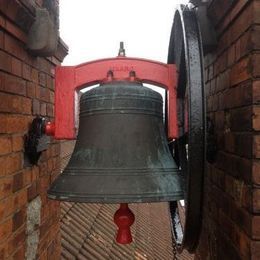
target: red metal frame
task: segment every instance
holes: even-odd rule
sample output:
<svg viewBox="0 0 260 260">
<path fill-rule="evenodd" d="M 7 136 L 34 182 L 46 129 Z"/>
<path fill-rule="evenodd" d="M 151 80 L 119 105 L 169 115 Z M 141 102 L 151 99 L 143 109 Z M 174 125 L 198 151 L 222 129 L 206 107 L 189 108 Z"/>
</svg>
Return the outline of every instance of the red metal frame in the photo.
<svg viewBox="0 0 260 260">
<path fill-rule="evenodd" d="M 77 121 L 78 103 L 78 92 L 85 87 L 101 83 L 107 79 L 107 73 L 112 70 L 113 74 L 113 80 L 132 80 L 129 76 L 129 71 L 134 71 L 137 78 L 143 83 L 149 83 L 163 88 L 167 90 L 168 108 L 168 138 L 173 139 L 177 137 L 177 117 L 176 104 L 177 100 L 176 95 L 176 68 L 174 64 L 166 64 L 155 61 L 136 58 L 120 57 L 103 59 L 90 62 L 74 66 L 60 66 L 56 67 L 55 76 L 55 122 L 49 123 L 47 134 L 53 135 L 55 139 L 75 139 L 78 125 Z"/>
</svg>

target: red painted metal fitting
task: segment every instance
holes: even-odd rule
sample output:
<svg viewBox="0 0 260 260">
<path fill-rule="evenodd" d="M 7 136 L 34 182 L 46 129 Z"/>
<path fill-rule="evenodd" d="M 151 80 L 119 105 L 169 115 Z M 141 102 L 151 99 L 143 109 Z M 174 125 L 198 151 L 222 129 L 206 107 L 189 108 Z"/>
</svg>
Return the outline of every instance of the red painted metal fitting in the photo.
<svg viewBox="0 0 260 260">
<path fill-rule="evenodd" d="M 128 244 L 132 242 L 132 237 L 131 233 L 130 226 L 134 223 L 135 217 L 133 213 L 129 208 L 127 203 L 122 203 L 121 202 L 120 207 L 116 212 L 114 216 L 114 221 L 117 226 L 118 226 L 118 230 L 116 238 L 116 241 L 120 244 Z"/>
<path fill-rule="evenodd" d="M 55 134 L 55 123 L 53 122 L 47 122 L 45 126 L 45 134 L 49 136 L 54 136 Z"/>
</svg>

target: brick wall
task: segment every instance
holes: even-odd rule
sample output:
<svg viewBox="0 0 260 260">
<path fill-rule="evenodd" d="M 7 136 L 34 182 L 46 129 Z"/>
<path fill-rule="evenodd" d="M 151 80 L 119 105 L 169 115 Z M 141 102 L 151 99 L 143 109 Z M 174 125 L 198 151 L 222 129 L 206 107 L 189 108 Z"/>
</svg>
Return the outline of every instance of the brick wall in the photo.
<svg viewBox="0 0 260 260">
<path fill-rule="evenodd" d="M 28 131 L 33 118 L 37 115 L 53 118 L 54 98 L 54 67 L 61 62 L 66 52 L 66 48 L 60 40 L 56 55 L 48 58 L 34 57 L 27 51 L 26 46 L 28 31 L 35 17 L 35 6 L 40 6 L 47 1 L 36 0 L 32 1 L 20 0 L 0 0 L 0 259 L 33 259 L 37 258 L 44 259 L 59 259 L 60 246 L 59 223 L 60 208 L 58 202 L 48 200 L 46 196 L 47 189 L 59 171 L 60 165 L 60 143 L 52 141 L 47 150 L 43 153 L 37 166 L 30 166 L 25 162 L 24 149 L 24 136 Z"/>
<path fill-rule="evenodd" d="M 246 0 L 219 1 L 213 0 L 208 9 L 208 13 L 216 29 L 218 37 L 218 45 L 215 51 L 205 56 L 205 75 L 207 98 L 207 109 L 209 117 L 215 122 L 218 145 L 218 154 L 215 163 L 207 165 L 207 172 L 205 182 L 203 221 L 202 235 L 196 259 L 260 259 L 260 133 L 260 9 L 260 1 Z"/>
</svg>

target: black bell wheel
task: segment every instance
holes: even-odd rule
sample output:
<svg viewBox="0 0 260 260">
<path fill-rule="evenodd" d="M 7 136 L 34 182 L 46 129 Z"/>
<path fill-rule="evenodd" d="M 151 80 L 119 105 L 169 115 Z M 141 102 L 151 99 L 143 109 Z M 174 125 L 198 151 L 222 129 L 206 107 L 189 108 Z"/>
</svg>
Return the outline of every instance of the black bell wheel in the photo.
<svg viewBox="0 0 260 260">
<path fill-rule="evenodd" d="M 178 128 L 179 134 L 179 138 L 173 141 L 170 147 L 183 175 L 183 186 L 185 197 L 184 201 L 170 202 L 170 208 L 172 223 L 172 232 L 179 252 L 185 249 L 192 253 L 196 249 L 199 239 L 201 227 L 202 215 L 202 211 L 203 177 L 205 169 L 205 104 L 204 93 L 203 70 L 203 60 L 202 47 L 199 26 L 194 9 L 188 6 L 180 5 L 175 12 L 169 45 L 168 60 L 168 64 L 175 64 L 178 72 L 177 95 Z"/>
</svg>

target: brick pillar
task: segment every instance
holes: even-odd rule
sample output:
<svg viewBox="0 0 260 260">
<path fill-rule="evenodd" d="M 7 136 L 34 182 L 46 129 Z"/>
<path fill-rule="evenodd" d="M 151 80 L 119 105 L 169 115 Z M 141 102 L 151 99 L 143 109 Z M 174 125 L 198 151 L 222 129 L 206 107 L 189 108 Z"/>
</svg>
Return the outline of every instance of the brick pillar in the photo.
<svg viewBox="0 0 260 260">
<path fill-rule="evenodd" d="M 205 181 L 203 230 L 199 247 L 196 255 L 196 259 L 260 259 L 260 133 L 260 25 L 260 1 L 255 0 L 245 1 L 241 0 L 223 1 L 213 0 L 208 9 L 208 15 L 214 24 L 218 38 L 218 45 L 215 51 L 205 56 L 205 74 L 208 116 L 215 122 L 216 132 L 218 143 L 218 155 L 215 163 L 207 165 L 207 172 Z"/>
<path fill-rule="evenodd" d="M 24 154 L 24 135 L 28 132 L 30 123 L 37 114 L 52 119 L 54 106 L 54 69 L 63 59 L 67 51 L 66 47 L 60 39 L 56 55 L 46 58 L 32 56 L 27 50 L 28 33 L 35 17 L 35 8 L 40 6 L 47 1 L 0 0 L 0 259 L 59 259 L 60 248 L 59 219 L 60 208 L 58 203 L 47 199 L 46 192 L 50 184 L 59 172 L 60 164 L 60 143 L 52 141 L 47 150 L 43 153 L 37 166 L 27 165 Z"/>
</svg>

